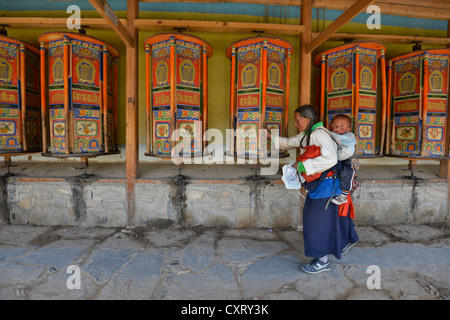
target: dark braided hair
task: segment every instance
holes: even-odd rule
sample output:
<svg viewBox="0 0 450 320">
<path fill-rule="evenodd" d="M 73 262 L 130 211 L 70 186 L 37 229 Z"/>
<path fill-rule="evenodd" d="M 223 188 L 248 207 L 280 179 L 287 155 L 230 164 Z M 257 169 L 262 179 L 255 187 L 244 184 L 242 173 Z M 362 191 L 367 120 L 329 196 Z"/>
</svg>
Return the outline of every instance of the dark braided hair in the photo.
<svg viewBox="0 0 450 320">
<path fill-rule="evenodd" d="M 319 123 L 315 107 L 311 105 L 302 105 L 295 110 L 295 113 L 299 113 L 299 115 L 305 118 L 307 118 L 311 120 L 308 127 L 305 132 L 305 134 L 302 139 L 300 143 L 300 147 L 304 148 L 304 147 L 309 145 L 310 143 L 310 138 L 312 130 L 312 128 L 318 121 Z M 306 137 L 306 140 L 307 138 L 306 145 L 303 145 L 303 141 Z"/>
</svg>

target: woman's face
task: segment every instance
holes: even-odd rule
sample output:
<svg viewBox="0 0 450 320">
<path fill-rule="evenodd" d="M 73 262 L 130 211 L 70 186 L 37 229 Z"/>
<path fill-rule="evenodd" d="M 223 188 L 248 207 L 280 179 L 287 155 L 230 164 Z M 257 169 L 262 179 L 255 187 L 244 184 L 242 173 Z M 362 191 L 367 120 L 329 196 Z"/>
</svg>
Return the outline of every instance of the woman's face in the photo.
<svg viewBox="0 0 450 320">
<path fill-rule="evenodd" d="M 301 116 L 300 113 L 296 112 L 294 115 L 295 120 L 294 124 L 300 132 L 302 132 L 306 131 L 310 123 L 311 119 L 307 118 Z"/>
</svg>

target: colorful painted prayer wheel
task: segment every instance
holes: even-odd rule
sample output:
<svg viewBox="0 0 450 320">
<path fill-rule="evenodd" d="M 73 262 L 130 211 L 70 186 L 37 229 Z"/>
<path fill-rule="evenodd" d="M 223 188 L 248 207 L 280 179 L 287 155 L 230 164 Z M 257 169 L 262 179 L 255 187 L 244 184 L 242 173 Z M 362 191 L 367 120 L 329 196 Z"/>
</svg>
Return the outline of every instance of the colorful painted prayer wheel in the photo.
<svg viewBox="0 0 450 320">
<path fill-rule="evenodd" d="M 118 153 L 117 104 L 117 60 L 119 53 L 114 47 L 100 40 L 82 34 L 59 32 L 45 33 L 39 37 L 41 57 L 41 77 L 43 85 L 41 86 L 43 135 L 43 155 L 55 157 L 81 157 L 85 158 Z M 44 84 L 48 70 L 48 86 Z M 50 146 L 46 145 L 49 136 Z M 45 100 L 48 92 L 49 102 Z M 46 127 L 47 120 L 49 125 Z"/>
<path fill-rule="evenodd" d="M 448 117 L 449 65 L 450 49 L 431 49 L 418 51 L 397 57 L 388 61 L 388 75 L 389 79 L 388 94 L 388 126 L 386 151 L 387 155 L 410 158 L 448 159 L 450 155 L 449 146 L 449 126 Z"/>
<path fill-rule="evenodd" d="M 313 64 L 319 68 L 318 87 L 318 96 L 320 108 L 319 115 L 324 124 L 328 129 L 332 118 L 338 114 L 347 114 L 352 120 L 352 131 L 356 137 L 356 155 L 361 158 L 368 157 L 377 157 L 383 155 L 384 134 L 386 118 L 386 80 L 385 59 L 385 47 L 376 43 L 351 43 L 328 50 L 316 57 Z"/>
<path fill-rule="evenodd" d="M 32 46 L 23 42 L 4 36 L 0 35 L 0 155 L 5 156 L 5 160 L 10 159 L 10 155 L 17 155 L 36 152 L 40 152 L 42 149 L 41 136 L 39 78 L 39 50 Z"/>
<path fill-rule="evenodd" d="M 283 157 L 289 155 L 284 151 L 272 150 L 270 138 L 266 141 L 262 129 L 275 130 L 282 136 L 287 136 L 288 125 L 290 61 L 293 50 L 292 44 L 284 39 L 268 37 L 253 37 L 240 40 L 230 45 L 226 50 L 226 56 L 231 59 L 230 110 L 230 128 L 234 129 L 236 137 L 234 148 L 234 155 L 240 157 L 255 157 L 278 156 Z"/>
<path fill-rule="evenodd" d="M 177 157 L 181 155 L 202 155 L 205 145 L 203 141 L 204 132 L 208 127 L 208 71 L 207 60 L 212 54 L 212 47 L 202 39 L 187 34 L 158 34 L 148 38 L 143 42 L 146 54 L 146 104 L 147 126 L 147 151 L 144 155 L 164 158 Z"/>
</svg>

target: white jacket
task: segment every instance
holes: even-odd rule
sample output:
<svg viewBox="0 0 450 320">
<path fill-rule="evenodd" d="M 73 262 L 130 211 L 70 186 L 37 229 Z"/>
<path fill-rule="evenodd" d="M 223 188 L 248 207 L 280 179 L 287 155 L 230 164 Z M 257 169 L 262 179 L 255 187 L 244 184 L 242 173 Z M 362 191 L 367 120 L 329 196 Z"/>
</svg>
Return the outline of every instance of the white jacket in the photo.
<svg viewBox="0 0 450 320">
<path fill-rule="evenodd" d="M 329 131 L 322 126 L 316 128 L 312 131 L 310 139 L 310 145 L 315 145 L 321 147 L 321 155 L 313 159 L 309 159 L 303 162 L 307 175 L 311 175 L 319 172 L 323 172 L 332 167 L 337 163 L 337 144 L 332 139 Z M 275 146 L 280 149 L 291 149 L 300 147 L 300 143 L 305 133 L 303 132 L 290 138 L 280 137 L 275 137 Z M 301 153 L 305 152 L 302 148 Z M 306 137 L 304 143 L 306 143 Z"/>
</svg>

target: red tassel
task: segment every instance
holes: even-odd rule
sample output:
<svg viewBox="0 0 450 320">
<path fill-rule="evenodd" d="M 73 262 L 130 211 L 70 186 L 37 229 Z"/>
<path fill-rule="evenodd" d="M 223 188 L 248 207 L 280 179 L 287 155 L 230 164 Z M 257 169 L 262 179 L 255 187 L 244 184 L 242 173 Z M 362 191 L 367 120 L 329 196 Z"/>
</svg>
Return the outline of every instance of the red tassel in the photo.
<svg viewBox="0 0 450 320">
<path fill-rule="evenodd" d="M 346 215 L 350 214 L 350 218 L 355 219 L 355 213 L 353 204 L 351 196 L 350 197 L 350 193 L 347 197 L 347 202 L 339 206 L 338 211 L 339 209 L 339 217 L 344 216 L 348 216 Z"/>
</svg>

